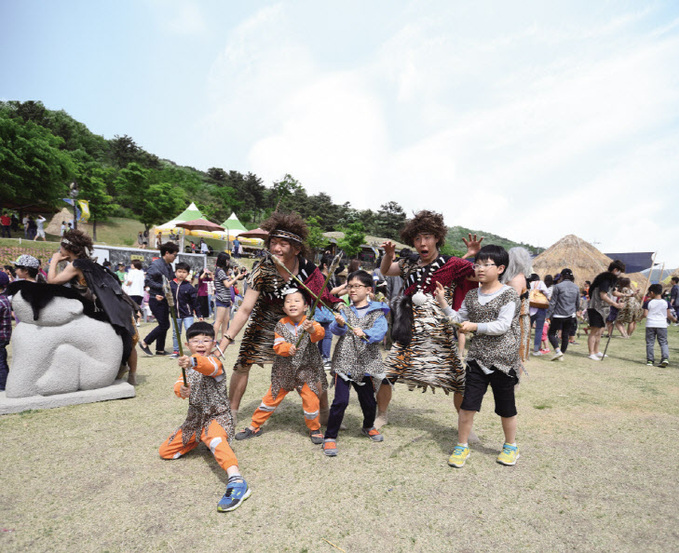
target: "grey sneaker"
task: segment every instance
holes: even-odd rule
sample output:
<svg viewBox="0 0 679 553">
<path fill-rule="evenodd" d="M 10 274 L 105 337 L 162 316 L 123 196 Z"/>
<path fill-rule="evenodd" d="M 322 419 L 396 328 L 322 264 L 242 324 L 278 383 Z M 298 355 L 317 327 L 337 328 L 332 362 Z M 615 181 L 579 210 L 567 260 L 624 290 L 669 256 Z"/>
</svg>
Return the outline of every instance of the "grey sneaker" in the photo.
<svg viewBox="0 0 679 553">
<path fill-rule="evenodd" d="M 370 428 L 362 428 L 362 434 L 368 437 L 373 441 L 380 442 L 384 439 L 383 435 L 374 427 Z"/>
<path fill-rule="evenodd" d="M 337 456 L 338 450 L 337 451 L 336 441 L 332 439 L 325 439 L 322 447 L 324 455 L 332 457 Z"/>
<path fill-rule="evenodd" d="M 261 436 L 262 432 L 263 432 L 261 428 L 259 428 L 254 431 L 247 427 L 244 430 L 236 434 L 235 437 L 236 440 L 243 440 L 248 439 L 252 437 L 256 437 Z"/>
</svg>

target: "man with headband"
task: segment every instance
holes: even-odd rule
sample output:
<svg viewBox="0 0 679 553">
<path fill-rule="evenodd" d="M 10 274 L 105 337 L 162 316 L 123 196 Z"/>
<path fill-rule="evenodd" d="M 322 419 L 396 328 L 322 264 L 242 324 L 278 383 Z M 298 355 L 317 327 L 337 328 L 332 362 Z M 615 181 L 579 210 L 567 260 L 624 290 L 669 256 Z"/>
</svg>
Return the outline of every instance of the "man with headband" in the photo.
<svg viewBox="0 0 679 553">
<path fill-rule="evenodd" d="M 286 271 L 267 258 L 254 267 L 248 278 L 248 287 L 241 305 L 230 324 L 228 332 L 224 334 L 220 344 L 222 350 L 231 345 L 249 318 L 250 322 L 245 331 L 230 383 L 229 395 L 232 411 L 236 413 L 247 386 L 250 368 L 254 364 L 272 364 L 275 357 L 274 347 L 274 329 L 279 320 L 284 317 L 283 306 L 284 295 L 288 287 L 295 288 L 299 286 Z M 266 246 L 271 255 L 275 256 L 291 273 L 295 275 L 315 294 L 320 293 L 325 279 L 316 266 L 304 257 L 307 252 L 305 241 L 308 235 L 308 228 L 303 219 L 296 213 L 287 214 L 276 212 L 262 224 L 261 228 L 269 232 L 266 242 Z M 321 423 L 327 422 L 328 406 L 327 392 L 323 392 L 320 399 Z M 341 301 L 324 290 L 322 298 L 329 305 Z"/>
</svg>

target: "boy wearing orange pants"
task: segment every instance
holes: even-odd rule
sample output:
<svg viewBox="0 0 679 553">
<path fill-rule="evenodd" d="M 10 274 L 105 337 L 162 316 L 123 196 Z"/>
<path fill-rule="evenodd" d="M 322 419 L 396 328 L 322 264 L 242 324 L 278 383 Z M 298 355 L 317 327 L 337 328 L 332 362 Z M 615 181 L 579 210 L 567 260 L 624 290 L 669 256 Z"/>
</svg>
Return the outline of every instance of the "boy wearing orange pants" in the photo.
<svg viewBox="0 0 679 553">
<path fill-rule="evenodd" d="M 225 374 L 220 359 L 209 355 L 215 343 L 213 326 L 204 322 L 198 322 L 189 327 L 186 334 L 191 355 L 178 358 L 178 365 L 186 370 L 187 384 L 185 387 L 181 375 L 174 386 L 175 395 L 183 399 L 189 398 L 189 406 L 186 421 L 159 447 L 159 454 L 164 459 L 177 459 L 197 447 L 200 441 L 209 447 L 220 466 L 227 472 L 228 478 L 226 492 L 218 504 L 217 511 L 226 512 L 236 509 L 252 493 L 239 471 L 237 459 L 229 444 L 234 432 L 234 425 L 226 388 Z"/>
<path fill-rule="evenodd" d="M 323 444 L 323 435 L 320 431 L 319 395 L 327 388 L 322 359 L 318 347 L 311 345 L 323 339 L 325 332 L 323 328 L 318 322 L 306 318 L 307 303 L 304 295 L 296 289 L 290 289 L 285 296 L 283 309 L 287 316 L 280 320 L 275 328 L 274 350 L 277 356 L 274 361 L 272 371 L 271 386 L 253 415 L 251 424 L 235 436 L 238 441 L 261 435 L 263 425 L 290 391 L 297 390 L 301 397 L 306 425 L 309 430 L 311 441 L 315 444 Z M 302 335 L 299 347 L 295 346 Z"/>
</svg>

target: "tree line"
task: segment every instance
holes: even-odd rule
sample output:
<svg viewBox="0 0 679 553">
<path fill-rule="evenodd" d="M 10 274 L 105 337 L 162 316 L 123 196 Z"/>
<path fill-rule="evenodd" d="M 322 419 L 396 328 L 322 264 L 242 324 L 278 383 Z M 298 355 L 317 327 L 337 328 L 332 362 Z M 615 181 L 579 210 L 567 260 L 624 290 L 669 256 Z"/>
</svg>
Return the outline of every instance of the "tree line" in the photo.
<svg viewBox="0 0 679 553">
<path fill-rule="evenodd" d="M 192 200 L 209 219 L 221 222 L 234 211 L 245 225 L 254 226 L 276 209 L 297 211 L 305 218 L 317 216 L 317 222 L 324 231 L 338 230 L 358 221 L 367 233 L 396 239 L 406 217 L 405 212 L 396 202 L 387 202 L 376 211 L 354 209 L 349 202 L 338 205 L 325 193 L 309 195 L 301 183 L 289 175 L 267 187 L 256 174 L 213 167 L 204 172 L 191 167 L 180 166 L 146 151 L 127 135 L 107 139 L 95 134 L 64 111 L 49 110 L 39 101 L 0 101 L 0 197 L 17 205 L 37 204 L 52 208 L 63 206 L 61 198 L 68 196 L 68 186 L 75 178 L 79 189 L 79 198 L 89 200 L 93 221 L 103 221 L 112 216 L 133 217 L 148 227 L 161 223 L 181 212 Z"/>
<path fill-rule="evenodd" d="M 348 202 L 337 205 L 327 193 L 308 194 L 303 185 L 289 174 L 268 186 L 255 174 L 213 167 L 204 172 L 192 167 L 181 166 L 146 151 L 127 135 L 107 139 L 94 133 L 63 110 L 49 110 L 39 101 L 0 101 L 0 198 L 15 205 L 39 205 L 49 208 L 63 208 L 62 198 L 68 196 L 70 183 L 75 180 L 79 189 L 79 198 L 89 200 L 92 222 L 104 221 L 113 216 L 137 219 L 148 228 L 164 222 L 180 213 L 192 200 L 207 218 L 221 223 L 234 211 L 249 229 L 254 227 L 276 209 L 299 212 L 310 224 L 313 239 L 324 240 L 318 236 L 323 232 L 339 230 L 346 232 L 345 245 L 359 241 L 358 235 L 368 234 L 397 240 L 406 219 L 405 211 L 397 202 L 389 201 L 376 210 L 357 210 Z M 448 253 L 456 253 L 448 241 Z"/>
</svg>

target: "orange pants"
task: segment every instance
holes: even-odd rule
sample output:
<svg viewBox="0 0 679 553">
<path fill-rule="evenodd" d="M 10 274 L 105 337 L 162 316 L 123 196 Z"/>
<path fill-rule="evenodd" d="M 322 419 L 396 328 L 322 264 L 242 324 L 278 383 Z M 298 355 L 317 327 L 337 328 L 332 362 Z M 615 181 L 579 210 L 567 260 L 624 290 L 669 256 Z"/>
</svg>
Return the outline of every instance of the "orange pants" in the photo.
<svg viewBox="0 0 679 553">
<path fill-rule="evenodd" d="M 313 431 L 320 429 L 320 409 L 318 396 L 305 383 L 299 393 L 302 399 L 305 422 L 308 428 Z M 271 386 L 259 406 L 254 413 L 252 419 L 252 426 L 256 429 L 262 426 L 280 404 L 288 393 L 286 390 L 280 389 L 277 397 L 274 399 L 271 394 Z"/>
<path fill-rule="evenodd" d="M 200 437 L 201 441 L 209 447 L 218 463 L 225 470 L 230 467 L 238 464 L 236 457 L 228 442 L 226 431 L 217 421 L 213 420 L 209 425 L 207 431 L 203 430 Z M 197 447 L 199 442 L 194 434 L 186 445 L 183 444 L 182 433 L 180 429 L 174 438 L 171 442 L 169 438 L 160 446 L 159 451 L 160 456 L 164 459 L 176 459 L 187 453 Z"/>
</svg>

